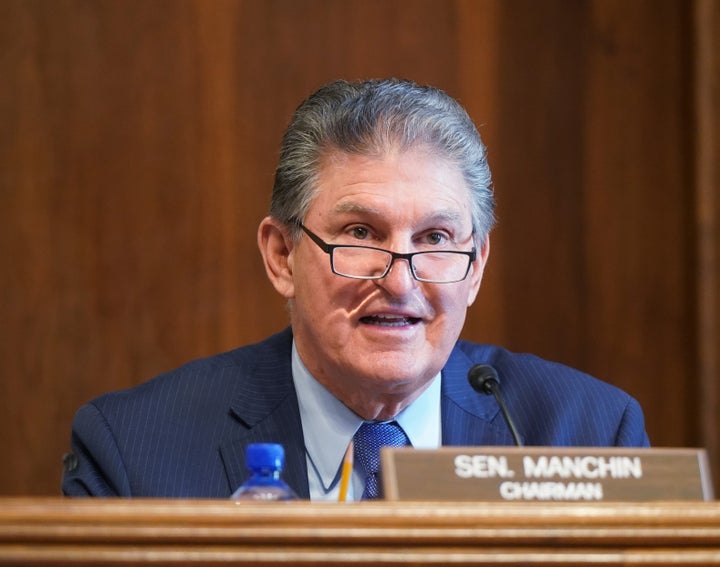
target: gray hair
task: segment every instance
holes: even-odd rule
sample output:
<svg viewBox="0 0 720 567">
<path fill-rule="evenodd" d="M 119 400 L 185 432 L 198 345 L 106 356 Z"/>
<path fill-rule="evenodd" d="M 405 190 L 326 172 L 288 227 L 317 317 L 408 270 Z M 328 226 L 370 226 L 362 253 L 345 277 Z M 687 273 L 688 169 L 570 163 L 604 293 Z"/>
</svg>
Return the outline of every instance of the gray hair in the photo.
<svg viewBox="0 0 720 567">
<path fill-rule="evenodd" d="M 472 196 L 471 210 L 475 235 L 482 241 L 490 231 L 494 222 L 494 201 L 490 169 L 487 162 L 487 151 L 470 117 L 457 101 L 439 89 L 396 79 L 356 82 L 336 81 L 323 86 L 304 101 L 297 109 L 284 135 L 271 200 L 271 215 L 291 228 L 296 237 L 300 231 L 293 226 L 304 218 L 313 200 L 322 157 L 333 151 L 379 157 L 392 146 L 404 150 L 421 145 L 431 146 L 460 168 Z"/>
</svg>

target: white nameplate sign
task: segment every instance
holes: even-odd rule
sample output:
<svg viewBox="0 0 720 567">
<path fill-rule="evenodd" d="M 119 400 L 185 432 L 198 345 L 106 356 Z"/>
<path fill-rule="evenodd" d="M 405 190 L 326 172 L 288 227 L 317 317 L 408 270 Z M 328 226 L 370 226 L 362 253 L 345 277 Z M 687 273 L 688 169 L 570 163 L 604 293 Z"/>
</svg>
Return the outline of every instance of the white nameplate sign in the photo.
<svg viewBox="0 0 720 567">
<path fill-rule="evenodd" d="M 540 447 L 444 447 L 436 450 L 405 448 L 383 448 L 381 452 L 384 499 L 393 500 L 564 501 L 569 502 L 614 501 L 700 500 L 714 499 L 706 452 L 702 449 L 688 449 L 656 448 L 648 449 L 576 447 L 570 448 Z"/>
</svg>

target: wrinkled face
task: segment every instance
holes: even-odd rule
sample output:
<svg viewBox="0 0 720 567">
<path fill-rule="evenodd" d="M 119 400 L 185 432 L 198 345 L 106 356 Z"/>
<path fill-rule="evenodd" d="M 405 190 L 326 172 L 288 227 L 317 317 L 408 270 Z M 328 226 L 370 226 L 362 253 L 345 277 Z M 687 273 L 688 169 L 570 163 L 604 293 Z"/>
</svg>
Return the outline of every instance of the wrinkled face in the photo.
<svg viewBox="0 0 720 567">
<path fill-rule="evenodd" d="M 412 149 L 405 152 L 391 152 L 379 158 L 334 153 L 326 157 L 320 170 L 318 189 L 303 224 L 327 243 L 372 246 L 402 253 L 439 249 L 469 251 L 477 247 L 478 256 L 465 280 L 448 284 L 422 283 L 413 279 L 407 259 L 396 259 L 387 277 L 379 280 L 349 279 L 332 273 L 329 256 L 305 234 L 290 245 L 287 258 L 288 284 L 280 291 L 291 300 L 294 336 L 300 356 L 312 374 L 339 398 L 345 400 L 372 392 L 378 395 L 417 397 L 445 364 L 464 323 L 467 309 L 476 297 L 488 251 L 488 242 L 474 242 L 468 189 L 459 168 L 421 149 Z"/>
</svg>

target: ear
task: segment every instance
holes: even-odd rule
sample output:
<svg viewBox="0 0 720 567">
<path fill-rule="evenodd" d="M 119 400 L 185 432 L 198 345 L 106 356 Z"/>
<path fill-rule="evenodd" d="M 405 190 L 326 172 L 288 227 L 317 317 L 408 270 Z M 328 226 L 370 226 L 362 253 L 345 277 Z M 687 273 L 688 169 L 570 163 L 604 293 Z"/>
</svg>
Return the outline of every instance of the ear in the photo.
<svg viewBox="0 0 720 567">
<path fill-rule="evenodd" d="M 469 277 L 471 285 L 469 290 L 467 306 L 469 307 L 474 303 L 480 288 L 485 266 L 489 257 L 490 245 L 489 234 L 485 239 L 481 246 L 476 259 L 473 263 Z"/>
<path fill-rule="evenodd" d="M 292 265 L 292 256 L 294 244 L 287 227 L 271 216 L 267 216 L 261 222 L 258 229 L 258 244 L 268 277 L 275 288 L 284 298 L 289 299 L 294 296 L 294 283 Z"/>
</svg>

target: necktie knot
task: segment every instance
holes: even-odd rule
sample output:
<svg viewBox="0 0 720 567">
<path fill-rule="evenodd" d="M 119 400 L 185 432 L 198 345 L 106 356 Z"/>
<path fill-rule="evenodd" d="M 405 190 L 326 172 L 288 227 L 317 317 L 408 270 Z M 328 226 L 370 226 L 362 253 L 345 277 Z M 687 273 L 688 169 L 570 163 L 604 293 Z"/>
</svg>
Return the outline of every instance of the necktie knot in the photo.
<svg viewBox="0 0 720 567">
<path fill-rule="evenodd" d="M 365 487 L 362 497 L 364 499 L 374 499 L 380 496 L 378 477 L 380 466 L 380 449 L 385 446 L 398 447 L 408 446 L 409 441 L 405 433 L 396 421 L 391 422 L 369 422 L 363 423 L 354 436 L 354 461 L 360 465 L 366 476 Z"/>
</svg>

